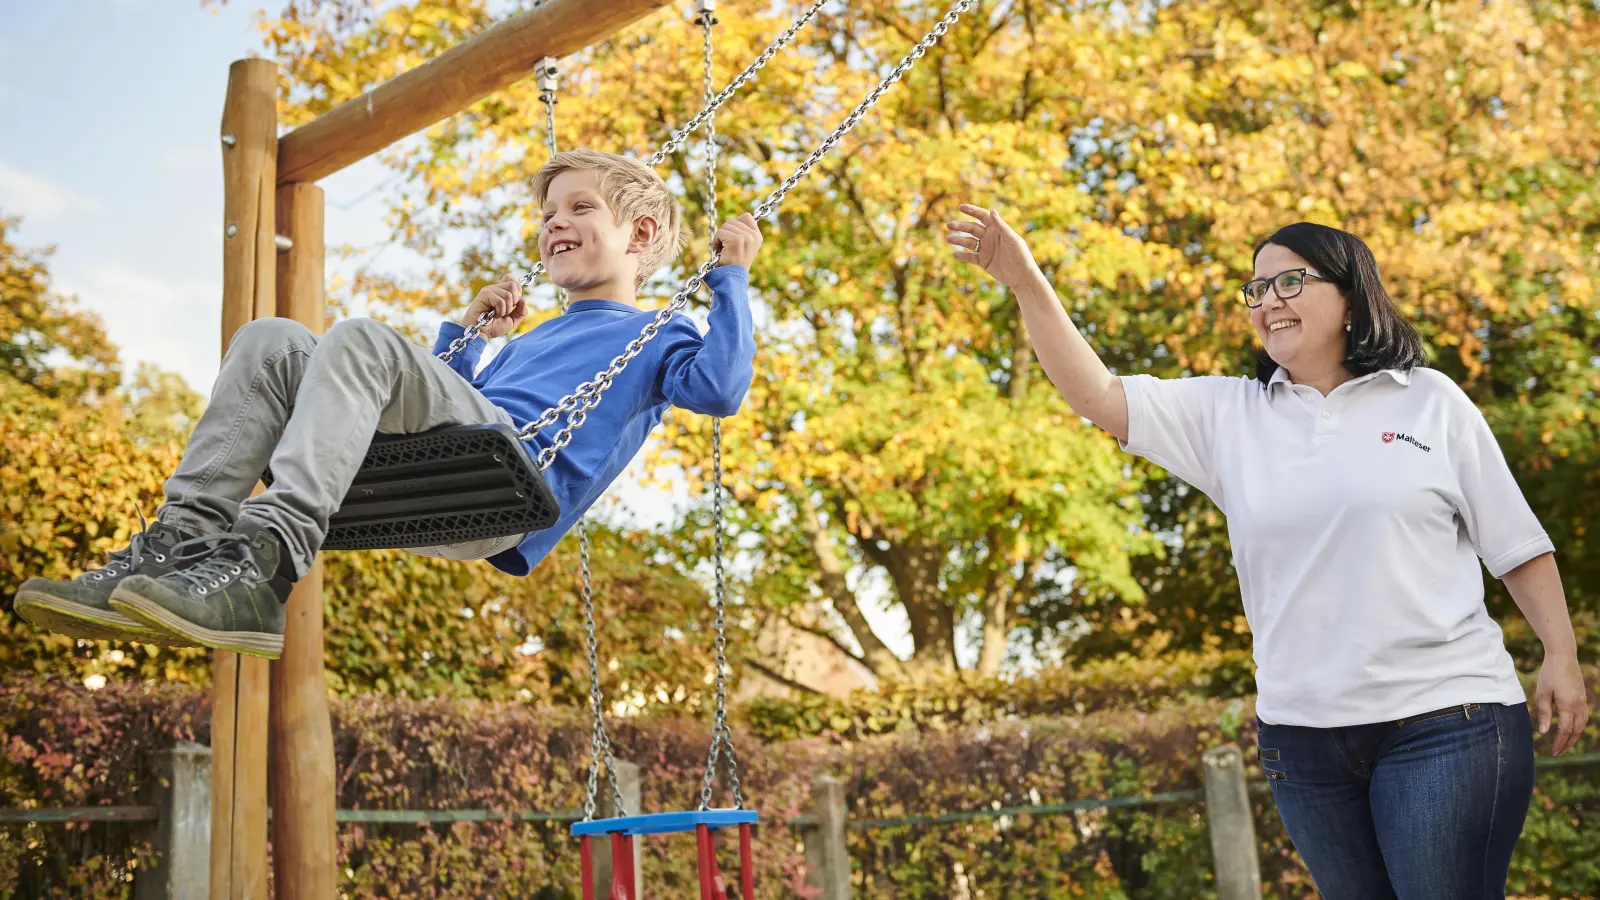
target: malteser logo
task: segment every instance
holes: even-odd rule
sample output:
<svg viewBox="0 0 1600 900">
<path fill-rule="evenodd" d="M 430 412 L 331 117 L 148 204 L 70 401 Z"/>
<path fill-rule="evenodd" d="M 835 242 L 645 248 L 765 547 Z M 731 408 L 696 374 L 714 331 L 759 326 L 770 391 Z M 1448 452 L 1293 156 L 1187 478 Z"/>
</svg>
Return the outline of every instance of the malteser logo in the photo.
<svg viewBox="0 0 1600 900">
<path fill-rule="evenodd" d="M 1404 433 L 1390 432 L 1383 432 L 1381 436 L 1384 443 L 1391 443 L 1397 440 L 1409 443 L 1417 447 L 1425 452 L 1431 452 L 1431 447 L 1422 443 L 1412 436 Z"/>
</svg>

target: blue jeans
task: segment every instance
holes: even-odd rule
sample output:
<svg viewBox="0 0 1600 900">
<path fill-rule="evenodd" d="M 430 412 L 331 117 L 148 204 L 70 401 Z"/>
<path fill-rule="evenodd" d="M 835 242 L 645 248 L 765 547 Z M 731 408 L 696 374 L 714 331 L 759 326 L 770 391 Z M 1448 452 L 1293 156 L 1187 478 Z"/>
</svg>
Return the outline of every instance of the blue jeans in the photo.
<svg viewBox="0 0 1600 900">
<path fill-rule="evenodd" d="M 1260 757 L 1287 833 L 1326 900 L 1503 900 L 1511 858 L 1529 808 L 1534 778 L 1533 732 L 1527 706 L 1492 703 L 1456 706 L 1395 721 L 1335 728 L 1316 728 L 1258 723 Z"/>
</svg>

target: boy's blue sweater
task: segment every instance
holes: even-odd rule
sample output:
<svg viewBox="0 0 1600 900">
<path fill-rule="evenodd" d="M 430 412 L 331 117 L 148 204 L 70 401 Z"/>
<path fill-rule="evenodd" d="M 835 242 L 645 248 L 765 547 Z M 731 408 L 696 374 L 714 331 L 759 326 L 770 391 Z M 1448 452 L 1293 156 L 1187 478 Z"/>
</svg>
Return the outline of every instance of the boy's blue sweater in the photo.
<svg viewBox="0 0 1600 900">
<path fill-rule="evenodd" d="M 630 462 L 669 405 L 712 416 L 725 417 L 736 414 L 752 381 L 755 344 L 747 292 L 748 269 L 725 264 L 710 271 L 704 280 L 714 293 L 705 337 L 687 316 L 674 315 L 614 382 L 543 475 L 560 504 L 560 517 L 554 527 L 528 535 L 518 546 L 488 559 L 496 568 L 516 576 L 528 575 Z M 480 373 L 473 374 L 484 347 L 483 340 L 473 341 L 448 364 L 495 404 L 508 412 L 519 429 L 608 366 L 658 313 L 607 300 L 583 300 L 570 304 L 567 312 L 510 341 Z M 535 458 L 566 424 L 565 416 L 524 445 Z M 443 323 L 434 350 L 438 354 L 465 331 L 459 324 Z"/>
</svg>

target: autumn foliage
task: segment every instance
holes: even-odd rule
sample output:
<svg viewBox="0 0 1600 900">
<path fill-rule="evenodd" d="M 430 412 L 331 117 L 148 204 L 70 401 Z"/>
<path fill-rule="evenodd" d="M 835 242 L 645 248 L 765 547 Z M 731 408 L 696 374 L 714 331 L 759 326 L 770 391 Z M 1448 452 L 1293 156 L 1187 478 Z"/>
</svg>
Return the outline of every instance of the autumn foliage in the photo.
<svg viewBox="0 0 1600 900">
<path fill-rule="evenodd" d="M 1592 1 L 1208 0 L 1158 4 L 984 0 L 763 224 L 768 242 L 753 274 L 759 308 L 757 377 L 741 414 L 724 422 L 734 547 L 734 670 L 748 659 L 746 633 L 776 620 L 832 643 L 881 679 L 875 695 L 760 697 L 741 711 L 741 756 L 765 816 L 762 896 L 784 896 L 800 862 L 782 819 L 802 809 L 814 773 L 840 774 L 859 820 L 1197 787 L 1196 754 L 1221 740 L 1251 746 L 1249 645 L 1224 519 L 1211 501 L 1081 422 L 1042 376 L 1011 296 L 950 260 L 939 230 L 962 200 L 998 207 L 1024 232 L 1072 316 L 1116 373 L 1246 374 L 1255 348 L 1237 292 L 1258 239 L 1302 218 L 1352 230 L 1372 245 L 1391 293 L 1425 338 L 1430 359 L 1478 404 L 1555 544 L 1585 663 L 1600 654 L 1600 556 L 1589 533 L 1600 507 L 1600 13 Z M 341 807 L 562 807 L 577 803 L 586 676 L 574 548 L 567 542 L 528 580 L 396 552 L 328 555 L 326 662 L 335 705 Z M 0 597 L 33 573 L 66 577 L 100 561 L 155 505 L 201 401 L 167 374 L 126 371 L 95 321 L 50 290 L 45 252 L 17 245 L 0 219 Z M 152 750 L 177 737 L 206 741 L 203 653 L 84 643 L 37 633 L 0 614 L 0 805 L 133 802 Z M 537 222 L 528 209 L 528 178 L 544 158 L 544 112 L 530 78 L 388 152 L 393 236 L 433 263 L 420 277 L 367 266 L 331 299 L 412 326 L 534 259 Z M 1198 808 L 1179 806 L 851 832 L 863 896 L 1207 896 L 1209 848 Z M 648 806 L 692 804 L 712 643 L 701 572 L 712 542 L 704 503 L 659 535 L 597 530 L 595 554 L 606 694 L 637 715 L 617 727 L 626 754 L 646 766 Z M 942 0 L 865 0 L 831 5 L 720 114 L 719 217 L 753 208 L 948 6 Z M 284 121 L 295 126 L 484 30 L 505 10 L 484 0 L 293 0 L 262 16 L 267 52 L 284 67 Z M 576 862 L 559 826 L 343 827 L 342 884 L 350 896 L 566 896 Z M 558 143 L 647 153 L 699 107 L 700 28 L 675 6 L 564 62 Z M 1523 896 L 1595 897 L 1600 788 L 1592 769 L 1543 773 L 1511 881 Z M 130 830 L 0 829 L 0 889 L 112 897 L 138 851 Z M 720 82 L 742 68 L 803 6 L 730 0 L 720 5 L 714 58 Z M 674 413 L 649 456 L 653 472 L 683 475 L 699 500 L 710 483 L 710 421 Z M 1270 897 L 1306 897 L 1310 890 L 1268 808 L 1257 815 Z M 692 144 L 661 169 L 681 185 L 691 224 L 707 220 L 704 159 Z M 1489 602 L 1526 677 L 1540 647 L 1497 581 Z M 671 893 L 685 861 L 652 843 L 653 890 Z M 868 619 L 876 603 L 905 628 L 908 650 Z"/>
<path fill-rule="evenodd" d="M 755 385 L 741 415 L 727 422 L 727 458 L 752 601 L 836 642 L 884 679 L 914 680 L 965 667 L 989 676 L 1033 655 L 1080 662 L 1109 653 L 1248 647 L 1224 522 L 1213 504 L 1072 416 L 1038 369 L 1012 298 L 950 259 L 939 228 L 962 200 L 997 206 L 1024 232 L 1072 315 L 1115 372 L 1170 376 L 1250 372 L 1254 340 L 1237 294 L 1256 242 L 1280 225 L 1304 218 L 1352 230 L 1372 245 L 1394 297 L 1424 335 L 1432 365 L 1454 378 L 1483 409 L 1557 547 L 1581 630 L 1594 622 L 1600 579 L 1588 532 L 1600 495 L 1596 461 L 1600 339 L 1600 12 L 1592 3 L 1225 0 L 1156 4 L 1133 16 L 1123 2 L 978 4 L 764 224 L 769 238 L 753 274 L 764 315 Z M 530 78 L 431 128 L 387 161 L 407 181 L 393 196 L 394 235 L 440 260 L 426 277 L 386 277 L 370 268 L 349 292 L 401 316 L 439 305 L 535 255 L 527 182 L 544 156 L 543 108 Z M 941 0 L 871 0 L 828 7 L 719 114 L 721 217 L 754 207 L 949 6 Z M 289 119 L 300 123 L 482 30 L 499 12 L 481 0 L 295 2 L 264 18 L 271 53 L 285 65 Z M 700 28 L 673 8 L 563 62 L 558 143 L 646 154 L 699 107 Z M 719 84 L 739 70 L 807 4 L 736 3 L 720 7 L 714 57 Z M 655 455 L 705 489 L 709 422 L 683 415 Z M 705 158 L 692 142 L 662 166 L 682 181 L 691 221 L 705 221 Z M 909 634 L 910 655 L 894 651 L 865 613 L 883 595 Z M 679 538 L 690 559 L 706 553 L 705 521 L 693 516 Z M 1526 630 L 1511 626 L 1512 646 L 1523 659 L 1538 658 Z M 1491 582 L 1496 613 L 1517 618 L 1501 589 Z"/>
</svg>

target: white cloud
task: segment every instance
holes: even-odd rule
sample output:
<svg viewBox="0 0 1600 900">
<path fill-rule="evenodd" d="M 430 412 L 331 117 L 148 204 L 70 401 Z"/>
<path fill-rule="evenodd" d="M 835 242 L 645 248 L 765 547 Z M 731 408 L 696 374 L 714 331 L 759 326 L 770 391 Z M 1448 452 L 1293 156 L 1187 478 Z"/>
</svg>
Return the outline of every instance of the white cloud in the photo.
<svg viewBox="0 0 1600 900">
<path fill-rule="evenodd" d="M 208 394 L 218 368 L 220 349 L 220 303 L 215 286 L 206 282 L 176 280 L 138 271 L 116 262 L 86 268 L 64 267 L 57 273 L 55 288 L 61 293 L 77 297 L 83 307 L 100 316 L 110 339 L 120 348 L 122 358 L 129 368 L 143 360 L 183 376 L 195 390 Z"/>
<path fill-rule="evenodd" d="M 158 162 L 168 171 L 186 174 L 193 173 L 197 168 L 215 163 L 220 155 L 220 150 L 208 147 L 204 148 L 186 145 L 182 147 L 167 147 L 160 150 L 156 154 Z"/>
<path fill-rule="evenodd" d="M 45 178 L 27 173 L 0 162 L 0 197 L 4 198 L 4 212 L 9 215 L 21 215 L 33 222 L 52 222 L 74 211 L 100 212 L 104 210 L 104 205 L 89 197 L 80 194 Z"/>
</svg>

